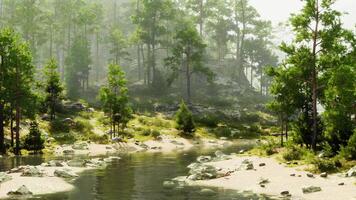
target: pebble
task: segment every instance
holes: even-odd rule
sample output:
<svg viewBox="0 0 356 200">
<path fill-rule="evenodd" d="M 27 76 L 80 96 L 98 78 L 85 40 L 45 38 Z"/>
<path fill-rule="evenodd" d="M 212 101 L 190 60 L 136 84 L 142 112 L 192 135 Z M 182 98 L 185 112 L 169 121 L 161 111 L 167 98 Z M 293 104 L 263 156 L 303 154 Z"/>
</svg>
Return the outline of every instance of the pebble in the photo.
<svg viewBox="0 0 356 200">
<path fill-rule="evenodd" d="M 320 174 L 320 177 L 325 178 L 329 175 L 325 172 L 324 172 Z"/>
<path fill-rule="evenodd" d="M 341 186 L 346 185 L 342 182 L 337 185 Z"/>
<path fill-rule="evenodd" d="M 259 165 L 260 167 L 265 166 L 267 165 L 264 163 L 260 163 Z"/>
<path fill-rule="evenodd" d="M 308 176 L 306 177 L 313 178 L 314 178 L 314 175 L 310 173 L 305 174 Z"/>
</svg>

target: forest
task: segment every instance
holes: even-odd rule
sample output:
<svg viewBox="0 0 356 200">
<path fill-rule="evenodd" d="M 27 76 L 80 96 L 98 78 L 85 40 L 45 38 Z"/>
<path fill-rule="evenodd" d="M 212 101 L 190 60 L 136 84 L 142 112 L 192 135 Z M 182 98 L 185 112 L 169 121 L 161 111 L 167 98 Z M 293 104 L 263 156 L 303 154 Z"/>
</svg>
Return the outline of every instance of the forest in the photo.
<svg viewBox="0 0 356 200">
<path fill-rule="evenodd" d="M 328 173 L 335 174 L 347 172 L 349 177 L 356 176 L 356 112 L 356 21 L 353 29 L 344 27 L 343 17 L 346 13 L 335 9 L 336 0 L 301 0 L 302 9 L 277 25 L 273 22 L 262 17 L 249 0 L 0 0 L 0 151 L 4 158 L 21 159 L 31 156 L 52 165 L 56 157 L 54 177 L 69 178 L 80 177 L 75 167 L 91 168 L 101 166 L 103 162 L 117 162 L 116 153 L 125 154 L 146 151 L 145 159 L 151 159 L 151 153 L 167 153 L 172 149 L 190 152 L 190 157 L 201 153 L 202 149 L 216 150 L 214 159 L 209 156 L 198 156 L 195 168 L 188 164 L 190 175 L 183 181 L 166 177 L 157 190 L 189 185 L 191 181 L 202 180 L 201 186 L 216 186 L 208 182 L 237 172 L 225 171 L 223 175 L 211 161 L 227 162 L 231 160 L 242 161 L 240 170 L 253 168 L 253 162 L 260 162 L 260 167 L 273 165 L 276 161 L 291 167 L 306 167 L 306 181 L 313 185 L 300 190 L 285 187 L 283 183 L 266 192 L 259 191 L 273 181 L 275 166 L 269 173 L 270 177 L 259 183 L 257 188 L 248 184 L 227 188 L 252 190 L 256 194 L 264 193 L 286 197 L 302 195 L 306 199 L 339 199 L 333 196 L 343 190 L 336 187 L 325 192 L 317 181 Z M 21 168 L 25 161 L 10 165 L 30 177 L 47 177 L 50 186 L 51 178 L 39 173 L 53 173 L 33 167 Z M 5 192 L 3 197 L 0 188 L 0 198 L 15 195 L 24 191 L 37 195 L 48 194 L 30 185 L 24 185 L 16 191 Z M 101 160 L 90 156 L 84 161 L 75 155 L 82 151 L 94 155 L 115 155 Z M 354 180 L 334 179 L 348 191 L 354 189 Z M 276 43 L 282 29 L 292 36 L 289 40 Z M 11 176 L 0 175 L 0 185 L 9 181 L 22 182 Z M 215 197 L 216 190 L 203 188 L 197 193 Z M 56 160 L 63 160 L 58 155 L 64 155 L 65 166 L 74 167 L 63 170 Z M 118 196 L 101 196 L 105 199 L 141 199 Z M 347 191 L 340 199 L 346 199 L 356 194 Z M 319 192 L 320 196 L 310 198 L 304 194 Z M 142 199 L 166 199 L 154 195 Z M 319 173 L 320 177 L 313 180 L 307 178 Z M 47 193 L 62 192 L 63 188 L 59 188 Z M 1 171 L 12 170 L 7 168 L 0 164 Z M 206 199 L 193 194 L 192 199 Z M 223 179 L 218 187 L 226 187 Z M 118 188 L 109 188 L 114 195 Z M 249 143 L 248 147 L 243 146 L 243 142 Z M 235 158 L 232 153 L 241 154 Z M 182 159 L 178 153 L 176 160 Z M 220 199 L 230 199 L 230 195 Z M 231 153 L 230 147 L 236 148 Z M 82 197 L 78 199 L 93 199 Z"/>
</svg>

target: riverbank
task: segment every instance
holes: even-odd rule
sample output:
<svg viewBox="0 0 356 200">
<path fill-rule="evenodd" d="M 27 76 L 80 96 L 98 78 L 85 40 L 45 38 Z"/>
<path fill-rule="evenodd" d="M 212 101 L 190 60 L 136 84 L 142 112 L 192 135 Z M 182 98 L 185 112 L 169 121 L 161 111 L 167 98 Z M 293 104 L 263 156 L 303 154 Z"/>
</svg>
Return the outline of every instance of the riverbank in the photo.
<svg viewBox="0 0 356 200">
<path fill-rule="evenodd" d="M 214 187 L 219 187 L 241 191 L 252 191 L 253 193 L 264 194 L 275 196 L 288 197 L 292 199 L 321 200 L 345 200 L 356 199 L 356 188 L 355 184 L 356 180 L 354 177 L 345 177 L 345 174 L 336 174 L 330 175 L 322 174 L 328 177 L 322 177 L 318 174 L 312 174 L 303 170 L 303 167 L 289 167 L 288 165 L 280 163 L 272 158 L 263 158 L 255 156 L 231 156 L 228 160 L 224 160 L 216 162 L 208 162 L 203 164 L 215 167 L 223 175 L 218 178 L 205 180 L 187 181 L 190 185 Z"/>
<path fill-rule="evenodd" d="M 170 153 L 176 151 L 186 151 L 194 147 L 209 148 L 225 147 L 233 144 L 233 142 L 222 140 L 209 140 L 207 139 L 193 140 L 166 135 L 162 135 L 160 140 L 150 140 L 142 142 L 131 140 L 127 142 L 119 142 L 112 144 L 98 144 L 83 142 L 78 142 L 72 145 L 62 145 L 55 148 L 54 155 L 60 157 L 65 156 L 66 160 L 54 161 L 50 161 L 37 166 L 21 166 L 10 170 L 1 174 L 0 198 L 7 198 L 11 192 L 18 192 L 20 196 L 33 195 L 41 195 L 69 191 L 75 189 L 72 183 L 83 171 L 106 167 L 108 163 L 118 159 L 117 157 L 110 157 L 106 159 L 93 158 L 91 157 L 100 156 L 116 155 L 118 153 L 126 153 L 147 152 L 152 153 L 156 152 L 165 153 Z M 87 156 L 85 161 L 82 156 Z"/>
</svg>

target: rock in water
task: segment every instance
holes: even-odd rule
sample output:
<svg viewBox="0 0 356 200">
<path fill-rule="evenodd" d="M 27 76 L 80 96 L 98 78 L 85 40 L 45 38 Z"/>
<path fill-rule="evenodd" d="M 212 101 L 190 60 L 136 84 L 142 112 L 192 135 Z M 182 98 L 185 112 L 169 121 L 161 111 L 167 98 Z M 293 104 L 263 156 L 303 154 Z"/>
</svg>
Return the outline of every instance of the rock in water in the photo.
<svg viewBox="0 0 356 200">
<path fill-rule="evenodd" d="M 34 194 L 30 191 L 29 190 L 25 185 L 23 185 L 15 191 L 12 191 L 8 192 L 8 195 L 30 195 Z"/>
<path fill-rule="evenodd" d="M 322 190 L 320 187 L 313 186 L 309 186 L 311 187 L 302 188 L 303 193 L 306 194 L 311 193 L 318 192 Z"/>
<path fill-rule="evenodd" d="M 203 180 L 217 178 L 223 176 L 223 174 L 218 172 L 218 170 L 216 167 L 209 165 L 198 163 L 194 163 L 188 166 L 188 168 L 190 168 L 188 179 L 191 180 Z"/>
<path fill-rule="evenodd" d="M 172 189 L 177 185 L 172 181 L 164 181 L 163 183 L 163 187 L 166 189 Z"/>
<path fill-rule="evenodd" d="M 214 190 L 205 188 L 201 190 L 200 193 L 201 194 L 205 196 L 211 196 L 216 195 L 216 192 Z"/>
<path fill-rule="evenodd" d="M 197 159 L 197 161 L 201 163 L 210 162 L 212 160 L 211 156 L 199 156 Z"/>
<path fill-rule="evenodd" d="M 74 178 L 79 176 L 72 171 L 72 170 L 65 168 L 63 169 L 57 169 L 54 171 L 54 175 L 58 177 L 65 178 Z"/>
<path fill-rule="evenodd" d="M 85 165 L 85 161 L 83 160 L 71 160 L 67 162 L 67 165 L 71 167 L 84 167 Z"/>
</svg>

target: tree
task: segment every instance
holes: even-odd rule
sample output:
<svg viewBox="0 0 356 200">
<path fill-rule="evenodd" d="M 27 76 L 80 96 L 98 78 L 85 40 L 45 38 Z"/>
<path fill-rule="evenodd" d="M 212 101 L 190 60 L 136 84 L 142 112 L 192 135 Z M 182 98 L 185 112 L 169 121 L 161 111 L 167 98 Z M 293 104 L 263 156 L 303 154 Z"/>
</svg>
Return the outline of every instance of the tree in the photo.
<svg viewBox="0 0 356 200">
<path fill-rule="evenodd" d="M 51 59 L 45 67 L 45 78 L 46 78 L 45 82 L 46 100 L 45 98 L 46 103 L 46 107 L 50 110 L 50 119 L 53 120 L 56 118 L 56 108 L 62 97 L 63 87 L 60 80 L 60 76 L 58 72 L 58 66 L 55 60 Z"/>
<path fill-rule="evenodd" d="M 44 140 L 41 135 L 41 131 L 39 130 L 38 123 L 34 121 L 32 123 L 31 121 L 29 133 L 25 138 L 24 144 L 26 149 L 31 151 L 35 151 L 33 152 L 36 153 L 44 148 Z"/>
<path fill-rule="evenodd" d="M 115 64 L 110 64 L 109 67 L 108 77 L 108 81 L 107 85 L 101 88 L 99 96 L 100 100 L 102 103 L 104 111 L 110 117 L 111 121 L 111 138 L 117 134 L 116 129 L 118 133 L 123 131 L 127 123 L 131 117 L 132 110 L 129 105 L 128 96 L 128 90 L 126 86 L 126 82 L 125 75 L 120 66 Z"/>
<path fill-rule="evenodd" d="M 193 134 L 195 130 L 195 126 L 192 114 L 184 102 L 185 101 L 181 101 L 179 109 L 176 114 L 176 119 L 177 127 L 178 129 L 183 131 L 184 133 L 188 135 L 192 135 Z"/>
<path fill-rule="evenodd" d="M 317 103 L 326 104 L 326 115 L 331 116 L 330 114 L 335 112 L 330 109 L 337 98 L 333 95 L 339 95 L 339 86 L 348 90 L 353 87 L 353 83 L 354 79 L 350 77 L 343 82 L 338 81 L 347 72 L 345 65 L 350 64 L 349 46 L 352 46 L 349 41 L 350 33 L 341 27 L 340 13 L 331 9 L 334 1 L 326 0 L 305 0 L 305 5 L 299 14 L 291 16 L 291 24 L 296 36 L 291 44 L 282 43 L 280 47 L 283 52 L 286 53 L 286 59 L 280 67 L 280 76 L 285 77 L 291 72 L 295 73 L 294 80 L 288 79 L 282 80 L 275 77 L 272 88 L 284 88 L 290 82 L 299 85 L 295 91 L 283 91 L 275 89 L 271 92 L 276 96 L 275 100 L 280 104 L 290 102 L 298 102 L 294 107 L 294 112 L 298 115 L 296 122 L 296 131 L 301 132 L 305 142 L 310 143 L 313 150 L 317 150 L 317 145 L 318 139 L 322 137 L 321 120 L 317 110 Z M 350 100 L 342 95 L 341 106 L 333 106 L 340 111 L 350 107 Z M 327 126 L 338 126 L 338 128 L 333 130 L 342 130 L 343 124 L 337 124 L 334 120 L 329 120 Z M 288 92 L 299 95 L 292 96 Z M 344 144 L 348 140 L 343 138 Z M 352 130 L 347 134 L 350 136 Z M 322 94 L 326 94 L 325 98 Z M 340 85 L 335 87 L 335 84 Z"/>
<path fill-rule="evenodd" d="M 109 36 L 109 42 L 112 47 L 109 52 L 113 55 L 114 59 L 113 59 L 115 64 L 119 65 L 122 58 L 128 56 L 128 51 L 127 53 L 126 49 L 128 46 L 127 42 L 127 38 L 125 38 L 122 32 L 117 28 L 112 28 L 112 29 Z"/>
<path fill-rule="evenodd" d="M 89 66 L 91 62 L 90 55 L 91 57 L 89 41 L 85 37 L 77 36 L 74 41 L 69 54 L 66 61 L 67 66 L 66 75 L 66 84 L 68 91 L 68 97 L 73 98 L 78 98 L 80 94 L 79 90 L 80 91 L 84 92 L 87 87 L 88 89 L 89 81 L 89 74 L 90 68 Z"/>
<path fill-rule="evenodd" d="M 192 74 L 199 73 L 206 75 L 210 80 L 213 76 L 213 73 L 206 67 L 203 66 L 202 61 L 205 48 L 206 47 L 194 26 L 190 23 L 186 23 L 188 22 L 182 24 L 176 32 L 172 49 L 172 56 L 165 58 L 166 65 L 170 66 L 173 72 L 170 78 L 170 83 L 176 78 L 179 73 L 183 73 L 186 79 L 186 90 L 187 102 L 191 104 L 191 80 Z"/>
<path fill-rule="evenodd" d="M 151 0 L 142 0 L 142 9 L 133 16 L 133 23 L 137 25 L 137 32 L 141 41 L 146 45 L 147 53 L 147 69 L 146 78 L 148 84 L 152 84 L 156 79 L 156 52 L 159 46 L 162 42 L 163 37 L 167 32 L 166 22 L 172 19 L 174 11 L 173 6 L 173 2 L 169 0 L 157 0 L 153 1 Z"/>
<path fill-rule="evenodd" d="M 17 34 L 13 30 L 5 28 L 0 31 L 0 47 L 1 45 L 0 54 L 1 59 L 0 78 L 0 148 L 2 152 L 5 152 L 4 141 L 4 122 L 6 118 L 12 120 L 12 114 L 15 109 L 15 123 L 16 143 L 15 154 L 19 154 L 20 150 L 20 122 L 22 114 L 28 114 L 30 115 L 34 108 L 36 99 L 33 94 L 32 89 L 34 71 L 34 67 L 32 64 L 32 58 L 30 50 L 26 43 L 22 42 Z M 5 109 L 9 109 L 8 116 L 5 116 Z"/>
</svg>

